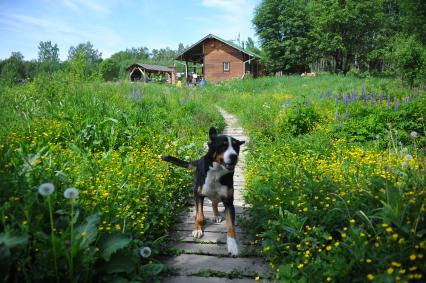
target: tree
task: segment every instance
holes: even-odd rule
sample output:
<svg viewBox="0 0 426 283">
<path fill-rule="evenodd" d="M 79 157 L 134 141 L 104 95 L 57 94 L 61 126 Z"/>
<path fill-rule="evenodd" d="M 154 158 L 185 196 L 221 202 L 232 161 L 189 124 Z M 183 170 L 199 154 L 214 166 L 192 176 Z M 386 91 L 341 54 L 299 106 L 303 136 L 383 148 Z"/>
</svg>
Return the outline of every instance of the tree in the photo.
<svg viewBox="0 0 426 283">
<path fill-rule="evenodd" d="M 256 9 L 253 21 L 257 35 L 259 36 L 262 48 L 265 53 L 267 66 L 272 71 L 298 72 L 305 71 L 309 62 L 309 44 L 308 34 L 311 28 L 307 12 L 307 6 L 305 0 L 264 0 Z"/>
<path fill-rule="evenodd" d="M 10 57 L 2 62 L 0 77 L 1 83 L 10 86 L 20 81 L 25 80 L 26 76 L 25 72 L 24 57 L 21 52 L 12 52 Z"/>
<path fill-rule="evenodd" d="M 101 62 L 99 66 L 100 73 L 104 79 L 104 80 L 109 81 L 114 79 L 118 79 L 120 70 L 120 68 L 117 62 L 113 61 L 115 60 L 109 58 Z"/>
<path fill-rule="evenodd" d="M 367 65 L 367 54 L 382 44 L 382 37 L 380 36 L 382 29 L 383 17 L 382 0 L 360 0 L 356 1 L 334 0 L 312 0 L 310 3 L 310 20 L 312 24 L 311 36 L 312 40 L 311 45 L 316 56 L 320 58 L 329 57 L 333 57 L 335 64 L 335 73 L 348 71 L 351 62 L 363 62 Z"/>
<path fill-rule="evenodd" d="M 398 71 L 403 81 L 407 82 L 411 88 L 413 87 L 416 82 L 425 83 L 426 81 L 426 49 L 417 39 L 415 35 L 408 36 L 404 34 L 400 34 L 400 35 L 396 37 L 392 45 L 394 50 L 389 55 L 395 62 Z"/>
<path fill-rule="evenodd" d="M 39 71 L 43 72 L 52 73 L 55 71 L 59 70 L 60 65 L 59 62 L 59 49 L 57 45 L 58 44 L 51 44 L 53 43 L 50 41 L 43 42 L 42 40 L 39 44 L 38 49 L 39 49 L 38 54 L 38 60 L 40 64 L 39 67 Z"/>
<path fill-rule="evenodd" d="M 93 45 L 89 42 L 85 43 L 81 43 L 75 47 L 71 46 L 68 53 L 68 59 L 70 62 L 72 67 L 78 76 L 82 75 L 87 76 L 91 75 L 98 69 L 98 65 L 102 60 L 101 53 L 96 49 L 94 49 Z"/>
<path fill-rule="evenodd" d="M 41 62 L 59 62 L 59 49 L 57 44 L 53 45 L 51 41 L 44 41 L 46 42 L 41 41 L 39 44 L 38 49 L 39 49 L 38 54 L 38 61 Z"/>
<path fill-rule="evenodd" d="M 245 49 L 256 54 L 260 54 L 261 52 L 261 50 L 257 47 L 256 46 L 253 39 L 250 37 L 249 36 L 245 43 Z"/>
</svg>

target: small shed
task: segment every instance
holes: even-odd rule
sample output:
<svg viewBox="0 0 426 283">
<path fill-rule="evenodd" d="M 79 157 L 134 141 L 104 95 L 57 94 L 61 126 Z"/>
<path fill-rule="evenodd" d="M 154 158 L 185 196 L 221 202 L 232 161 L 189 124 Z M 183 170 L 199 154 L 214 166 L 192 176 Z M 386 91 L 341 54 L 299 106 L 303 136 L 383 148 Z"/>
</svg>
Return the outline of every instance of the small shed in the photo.
<svg viewBox="0 0 426 283">
<path fill-rule="evenodd" d="M 175 67 L 169 67 L 158 65 L 154 65 L 141 63 L 131 64 L 127 69 L 129 76 L 130 81 L 135 82 L 143 79 L 146 81 L 152 79 L 156 75 L 160 74 L 164 75 L 167 82 L 173 84 L 175 83 L 176 79 L 176 71 Z"/>
<path fill-rule="evenodd" d="M 225 40 L 213 34 L 209 34 L 194 44 L 187 48 L 174 59 L 185 62 L 187 71 L 189 67 L 188 65 L 190 62 L 194 66 L 198 64 L 202 66 L 202 76 L 208 81 L 218 82 L 235 78 L 242 78 L 248 73 L 255 77 L 260 76 L 263 72 L 263 66 L 259 63 L 260 56 L 250 51 L 246 50 L 233 42 Z"/>
</svg>

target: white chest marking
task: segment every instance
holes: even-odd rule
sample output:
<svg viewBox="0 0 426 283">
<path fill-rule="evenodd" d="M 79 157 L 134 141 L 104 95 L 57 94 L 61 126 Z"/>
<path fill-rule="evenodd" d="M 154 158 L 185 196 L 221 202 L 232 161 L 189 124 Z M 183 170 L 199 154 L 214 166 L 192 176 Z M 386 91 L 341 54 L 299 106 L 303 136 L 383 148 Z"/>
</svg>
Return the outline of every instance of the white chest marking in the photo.
<svg viewBox="0 0 426 283">
<path fill-rule="evenodd" d="M 228 187 L 223 185 L 219 181 L 221 177 L 230 172 L 217 163 L 213 161 L 213 166 L 209 170 L 206 177 L 204 185 L 203 185 L 201 194 L 209 198 L 213 201 L 220 201 L 224 197 L 228 197 Z"/>
</svg>

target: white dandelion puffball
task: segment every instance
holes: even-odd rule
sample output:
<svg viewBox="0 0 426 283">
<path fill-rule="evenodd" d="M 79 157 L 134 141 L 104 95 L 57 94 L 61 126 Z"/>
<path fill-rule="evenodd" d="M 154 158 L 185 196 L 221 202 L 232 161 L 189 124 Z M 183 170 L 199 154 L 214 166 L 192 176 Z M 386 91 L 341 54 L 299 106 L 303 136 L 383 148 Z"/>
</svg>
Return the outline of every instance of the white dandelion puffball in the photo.
<svg viewBox="0 0 426 283">
<path fill-rule="evenodd" d="M 53 193 L 55 189 L 53 184 L 51 183 L 43 183 L 45 184 L 41 184 L 38 188 L 38 191 L 40 195 L 44 196 L 48 196 L 52 193 Z"/>
<path fill-rule="evenodd" d="M 416 131 L 412 131 L 410 134 L 411 138 L 415 138 L 418 137 L 418 133 Z"/>
<path fill-rule="evenodd" d="M 412 155 L 408 154 L 405 156 L 405 161 L 409 161 L 413 159 Z"/>
<path fill-rule="evenodd" d="M 67 188 L 64 192 L 64 197 L 67 199 L 76 199 L 78 197 L 79 191 L 75 188 Z"/>
<path fill-rule="evenodd" d="M 139 252 L 141 257 L 148 258 L 151 254 L 151 249 L 148 247 L 141 247 Z"/>
</svg>

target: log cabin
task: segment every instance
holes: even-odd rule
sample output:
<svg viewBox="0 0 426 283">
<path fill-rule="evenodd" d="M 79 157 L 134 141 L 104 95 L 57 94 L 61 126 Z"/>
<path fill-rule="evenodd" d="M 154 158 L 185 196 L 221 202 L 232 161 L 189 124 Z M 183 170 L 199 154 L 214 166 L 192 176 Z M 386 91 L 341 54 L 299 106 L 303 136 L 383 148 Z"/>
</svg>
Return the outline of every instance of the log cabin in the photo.
<svg viewBox="0 0 426 283">
<path fill-rule="evenodd" d="M 194 44 L 187 48 L 174 59 L 185 62 L 186 68 L 186 75 L 188 78 L 188 71 L 190 62 L 193 66 L 202 65 L 202 75 L 206 81 L 217 82 L 238 78 L 243 79 L 248 73 L 255 77 L 262 75 L 264 68 L 259 62 L 260 56 L 241 47 L 233 42 L 225 40 L 213 34 L 209 34 Z"/>
</svg>

